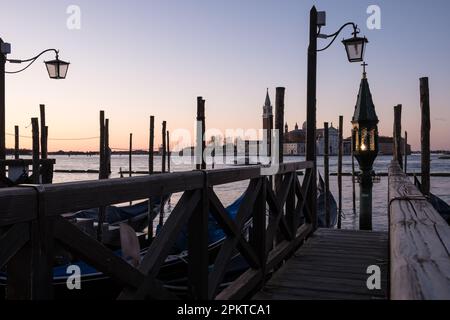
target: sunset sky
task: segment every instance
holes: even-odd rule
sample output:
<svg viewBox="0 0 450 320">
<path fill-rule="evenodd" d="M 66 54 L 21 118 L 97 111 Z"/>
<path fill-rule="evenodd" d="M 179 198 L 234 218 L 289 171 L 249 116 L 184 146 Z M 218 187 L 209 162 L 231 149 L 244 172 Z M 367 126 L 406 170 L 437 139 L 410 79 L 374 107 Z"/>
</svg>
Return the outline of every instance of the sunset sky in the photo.
<svg viewBox="0 0 450 320">
<path fill-rule="evenodd" d="M 419 77 L 430 77 L 433 149 L 450 149 L 450 61 L 449 24 L 450 2 L 446 0 L 422 1 L 340 0 L 309 1 L 291 0 L 129 0 L 125 1 L 89 0 L 74 0 L 8 1 L 0 0 L 0 37 L 13 46 L 10 58 L 28 58 L 47 48 L 60 48 L 60 58 L 71 62 L 67 79 L 60 81 L 49 80 L 42 60 L 50 60 L 55 57 L 48 53 L 24 73 L 6 76 L 6 131 L 13 134 L 15 125 L 19 125 L 22 135 L 31 136 L 30 118 L 39 114 L 39 104 L 46 104 L 50 150 L 98 150 L 98 140 L 57 140 L 97 137 L 99 129 L 98 112 L 103 109 L 110 120 L 112 148 L 126 148 L 130 131 L 135 135 L 135 148 L 147 148 L 149 115 L 155 115 L 159 142 L 161 121 L 166 120 L 170 131 L 181 128 L 193 131 L 196 109 L 196 96 L 203 96 L 206 101 L 207 128 L 228 129 L 262 128 L 262 107 L 267 86 L 274 104 L 275 86 L 286 87 L 286 119 L 291 127 L 297 122 L 301 125 L 306 118 L 306 72 L 309 19 L 309 10 L 313 4 L 327 13 L 327 25 L 321 32 L 334 33 L 344 22 L 355 21 L 370 41 L 367 48 L 368 77 L 380 122 L 380 132 L 384 135 L 392 135 L 393 105 L 403 104 L 403 129 L 407 131 L 414 151 L 420 148 Z M 345 136 L 349 135 L 350 125 L 361 75 L 361 65 L 348 63 L 342 44 L 338 41 L 318 56 L 318 128 L 326 121 L 337 124 L 339 115 L 344 115 Z M 381 8 L 381 30 L 370 30 L 366 27 L 367 7 L 374 4 Z M 81 30 L 68 30 L 66 23 L 69 15 L 65 12 L 70 4 L 81 8 Z M 21 147 L 31 147 L 31 139 L 22 138 Z M 339 39 L 350 37 L 350 28 L 344 30 Z M 13 137 L 7 135 L 7 147 L 13 147 Z M 7 71 L 17 70 L 20 66 L 7 64 Z M 320 40 L 319 47 L 324 47 L 329 41 Z"/>
</svg>

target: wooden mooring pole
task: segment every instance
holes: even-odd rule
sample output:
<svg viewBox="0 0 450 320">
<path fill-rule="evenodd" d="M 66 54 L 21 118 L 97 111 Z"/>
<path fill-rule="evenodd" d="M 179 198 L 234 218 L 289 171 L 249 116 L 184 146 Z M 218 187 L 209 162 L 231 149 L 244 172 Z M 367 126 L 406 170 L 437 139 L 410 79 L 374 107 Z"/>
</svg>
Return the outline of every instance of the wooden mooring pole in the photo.
<svg viewBox="0 0 450 320">
<path fill-rule="evenodd" d="M 133 135 L 134 134 L 130 133 L 129 138 L 129 177 L 132 177 L 132 160 L 133 142 Z"/>
<path fill-rule="evenodd" d="M 323 190 L 324 194 L 325 194 L 324 199 L 324 207 L 325 211 L 326 227 L 330 229 L 331 223 L 330 214 L 329 191 L 329 137 L 329 123 L 325 121 L 324 126 L 324 174 L 325 190 Z"/>
<path fill-rule="evenodd" d="M 171 166 L 170 159 L 171 161 L 170 148 L 170 133 L 168 129 L 167 132 L 167 161 L 168 171 L 170 174 L 171 170 Z"/>
<path fill-rule="evenodd" d="M 105 113 L 102 109 L 102 111 L 100 111 L 100 136 L 99 157 L 99 167 L 100 165 L 99 172 L 99 180 L 106 179 L 105 171 L 106 173 L 105 166 Z"/>
<path fill-rule="evenodd" d="M 14 152 L 15 158 L 17 161 L 20 157 L 20 153 L 19 138 L 19 126 L 16 125 L 15 128 L 15 150 Z"/>
<path fill-rule="evenodd" d="M 343 155 L 343 116 L 339 116 L 339 124 L 338 157 L 338 174 L 337 178 L 338 182 L 338 217 L 337 228 L 341 230 L 342 224 L 342 177 Z"/>
<path fill-rule="evenodd" d="M 41 136 L 41 158 L 43 159 L 47 159 L 48 157 L 47 136 L 48 138 L 46 127 L 45 104 L 41 104 L 40 107 L 40 116 Z"/>
<path fill-rule="evenodd" d="M 394 160 L 395 160 L 399 163 L 400 167 L 403 167 L 402 155 L 401 134 L 401 123 L 402 105 L 400 104 L 394 107 L 394 135 L 393 133 L 394 141 Z"/>
<path fill-rule="evenodd" d="M 165 121 L 163 121 L 162 126 L 162 135 L 161 133 L 162 141 L 162 173 L 166 173 L 166 157 L 167 153 L 166 138 L 166 130 L 167 122 Z"/>
<path fill-rule="evenodd" d="M 149 174 L 153 174 L 154 172 L 154 137 L 155 139 L 154 130 L 154 124 L 155 118 L 154 116 L 150 116 L 150 126 L 149 145 L 149 153 L 148 164 Z"/>
<path fill-rule="evenodd" d="M 284 119 L 285 97 L 285 87 L 276 87 L 275 116 L 275 130 L 278 130 L 279 136 L 278 147 L 279 145 L 278 155 L 278 159 L 280 164 L 284 162 L 283 155 L 284 133 Z M 275 178 L 275 185 L 276 191 L 280 189 L 282 180 L 282 176 L 278 175 Z"/>
<path fill-rule="evenodd" d="M 405 135 L 403 148 L 404 162 L 404 171 L 407 175 L 408 157 L 408 135 L 407 131 L 405 131 Z"/>
<path fill-rule="evenodd" d="M 154 137 L 155 139 L 154 130 L 154 124 L 155 118 L 154 116 L 150 116 L 150 120 L 149 143 L 149 154 L 148 165 L 149 175 L 152 175 L 154 172 Z M 153 203 L 151 198 L 149 198 L 148 201 L 148 238 L 149 240 L 153 238 L 154 234 L 153 230 L 154 228 L 153 216 L 154 208 Z"/>
<path fill-rule="evenodd" d="M 420 95 L 421 117 L 421 174 L 422 172 L 421 178 L 422 190 L 421 190 L 424 195 L 430 195 L 430 133 L 431 129 L 430 112 L 429 80 L 428 77 L 424 77 L 420 79 Z"/>
<path fill-rule="evenodd" d="M 206 170 L 206 162 L 204 156 L 206 146 L 205 135 L 206 126 L 205 123 L 205 100 L 201 97 L 197 97 L 197 130 L 196 153 L 197 151 L 196 158 L 196 170 Z"/>
<path fill-rule="evenodd" d="M 106 170 L 105 176 L 107 180 L 110 176 L 111 172 L 111 154 L 109 144 L 109 119 L 106 119 L 105 122 L 105 172 Z"/>
<path fill-rule="evenodd" d="M 353 139 L 353 135 L 352 133 L 351 144 L 351 153 L 352 173 L 351 175 L 352 179 L 352 204 L 353 214 L 356 215 L 356 193 L 355 170 L 355 164 L 354 149 L 353 145 L 354 145 Z"/>
<path fill-rule="evenodd" d="M 40 182 L 40 172 L 39 163 L 40 159 L 39 152 L 40 154 L 39 137 L 39 127 L 38 118 L 33 118 L 31 119 L 32 125 L 32 161 L 33 179 L 33 183 L 35 184 L 39 184 Z"/>
</svg>

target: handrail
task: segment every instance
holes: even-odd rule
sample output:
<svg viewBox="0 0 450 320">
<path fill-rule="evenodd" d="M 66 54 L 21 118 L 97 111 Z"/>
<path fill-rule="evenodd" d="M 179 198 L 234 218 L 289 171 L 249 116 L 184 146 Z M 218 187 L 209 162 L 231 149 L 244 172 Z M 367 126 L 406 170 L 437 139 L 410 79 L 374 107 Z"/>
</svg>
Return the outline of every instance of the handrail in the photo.
<svg viewBox="0 0 450 320">
<path fill-rule="evenodd" d="M 390 277 L 391 299 L 397 300 L 450 299 L 450 228 L 445 221 L 402 170 L 397 161 L 392 161 L 389 170 L 389 215 L 390 237 Z"/>
</svg>

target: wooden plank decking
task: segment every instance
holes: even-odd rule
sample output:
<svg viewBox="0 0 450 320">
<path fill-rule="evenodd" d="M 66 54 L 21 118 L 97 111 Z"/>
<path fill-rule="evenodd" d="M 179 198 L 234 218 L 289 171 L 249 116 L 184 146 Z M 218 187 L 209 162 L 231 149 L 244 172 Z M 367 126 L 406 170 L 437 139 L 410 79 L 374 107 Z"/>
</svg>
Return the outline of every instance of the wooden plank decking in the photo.
<svg viewBox="0 0 450 320">
<path fill-rule="evenodd" d="M 372 299 L 387 299 L 388 263 L 388 233 L 362 231 L 318 229 L 314 234 L 283 267 L 278 270 L 275 274 L 253 298 L 257 300 L 292 300 L 315 299 L 355 299 L 359 300 Z M 366 282 L 369 276 L 366 272 L 369 265 L 378 265 L 381 269 L 381 290 L 370 291 L 366 286 Z"/>
</svg>

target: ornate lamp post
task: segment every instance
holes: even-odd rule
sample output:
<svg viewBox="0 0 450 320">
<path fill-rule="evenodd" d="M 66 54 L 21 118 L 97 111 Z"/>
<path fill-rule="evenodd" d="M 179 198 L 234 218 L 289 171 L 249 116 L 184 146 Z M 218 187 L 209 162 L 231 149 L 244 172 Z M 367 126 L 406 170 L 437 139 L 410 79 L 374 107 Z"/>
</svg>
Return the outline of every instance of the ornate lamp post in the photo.
<svg viewBox="0 0 450 320">
<path fill-rule="evenodd" d="M 379 149 L 378 144 L 378 129 L 377 125 L 379 121 L 375 111 L 375 107 L 372 98 L 368 82 L 365 67 L 368 65 L 364 62 L 363 67 L 364 69 L 359 91 L 358 97 L 352 121 L 352 137 L 354 154 L 359 164 L 361 172 L 359 176 L 360 190 L 360 230 L 372 230 L 372 193 L 373 179 L 375 175 L 373 169 L 373 164 L 378 154 Z"/>
<path fill-rule="evenodd" d="M 48 49 L 29 59 L 22 60 L 16 59 L 8 59 L 7 55 L 11 53 L 11 47 L 9 43 L 5 43 L 0 37 L 0 115 L 0 161 L 5 160 L 6 156 L 5 135 L 5 74 L 16 74 L 26 70 L 40 57 L 47 52 L 54 52 L 56 56 L 54 60 L 48 61 L 45 62 L 49 77 L 52 79 L 65 79 L 68 71 L 69 63 L 59 59 L 59 51 L 55 49 Z M 7 72 L 5 69 L 6 62 L 14 64 L 28 63 L 25 67 L 17 71 Z M 5 169 L 3 165 L 0 165 L 0 177 L 5 177 Z"/>
<path fill-rule="evenodd" d="M 312 177 L 313 184 L 311 192 L 307 196 L 307 202 L 311 204 L 311 211 L 316 213 L 316 201 L 317 197 L 316 174 L 317 169 L 316 156 L 316 98 L 317 76 L 317 53 L 328 49 L 335 41 L 341 32 L 348 26 L 353 26 L 353 36 L 342 41 L 345 47 L 349 62 L 360 62 L 364 60 L 365 47 L 368 42 L 366 38 L 357 37 L 360 31 L 355 23 L 351 22 L 345 24 L 340 27 L 337 32 L 329 35 L 321 34 L 321 28 L 326 25 L 326 13 L 317 11 L 314 5 L 310 12 L 310 29 L 308 53 L 308 62 L 307 95 L 307 131 L 306 160 L 314 163 L 314 167 L 312 171 Z M 331 42 L 325 47 L 321 49 L 317 48 L 318 38 L 325 39 L 332 38 Z"/>
</svg>

